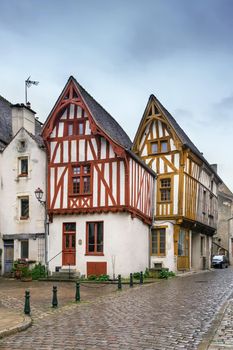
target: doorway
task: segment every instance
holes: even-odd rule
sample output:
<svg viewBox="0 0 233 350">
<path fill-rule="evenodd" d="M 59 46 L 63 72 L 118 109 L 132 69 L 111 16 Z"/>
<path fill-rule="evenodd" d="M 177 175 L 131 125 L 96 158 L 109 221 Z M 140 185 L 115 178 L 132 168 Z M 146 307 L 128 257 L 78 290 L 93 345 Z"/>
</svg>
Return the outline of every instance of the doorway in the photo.
<svg viewBox="0 0 233 350">
<path fill-rule="evenodd" d="M 179 232 L 178 245 L 178 249 L 177 268 L 178 270 L 182 270 L 189 269 L 189 231 L 186 229 L 181 228 Z"/>
<path fill-rule="evenodd" d="M 62 265 L 76 265 L 76 223 L 63 223 L 63 242 L 62 261 Z"/>
<path fill-rule="evenodd" d="M 10 274 L 12 270 L 13 266 L 14 256 L 14 241 L 12 240 L 5 240 L 4 243 L 4 274 Z"/>
</svg>

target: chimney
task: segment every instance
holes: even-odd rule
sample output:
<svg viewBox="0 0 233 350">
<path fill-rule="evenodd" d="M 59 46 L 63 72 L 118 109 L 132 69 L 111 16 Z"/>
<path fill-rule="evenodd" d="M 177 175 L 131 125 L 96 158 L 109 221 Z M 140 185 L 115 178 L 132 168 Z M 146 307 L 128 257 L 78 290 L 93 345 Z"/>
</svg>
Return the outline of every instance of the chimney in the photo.
<svg viewBox="0 0 233 350">
<path fill-rule="evenodd" d="M 27 103 L 27 105 L 22 104 L 18 104 L 12 105 L 12 126 L 13 136 L 23 127 L 29 132 L 35 135 L 35 114 L 36 114 L 30 107 L 30 103 Z"/>
<path fill-rule="evenodd" d="M 217 175 L 217 164 L 211 164 L 211 167 L 215 172 Z"/>
</svg>

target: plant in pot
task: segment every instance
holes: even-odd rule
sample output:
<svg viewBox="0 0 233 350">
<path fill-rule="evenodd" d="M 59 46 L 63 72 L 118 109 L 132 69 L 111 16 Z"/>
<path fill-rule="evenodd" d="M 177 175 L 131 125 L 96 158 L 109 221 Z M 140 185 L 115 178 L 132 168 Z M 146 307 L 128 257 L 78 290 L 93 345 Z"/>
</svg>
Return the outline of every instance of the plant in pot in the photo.
<svg viewBox="0 0 233 350">
<path fill-rule="evenodd" d="M 23 269 L 22 267 L 21 273 L 22 271 L 21 276 L 21 281 L 32 281 L 32 273 L 30 269 L 28 268 L 30 267 L 24 267 Z"/>
</svg>

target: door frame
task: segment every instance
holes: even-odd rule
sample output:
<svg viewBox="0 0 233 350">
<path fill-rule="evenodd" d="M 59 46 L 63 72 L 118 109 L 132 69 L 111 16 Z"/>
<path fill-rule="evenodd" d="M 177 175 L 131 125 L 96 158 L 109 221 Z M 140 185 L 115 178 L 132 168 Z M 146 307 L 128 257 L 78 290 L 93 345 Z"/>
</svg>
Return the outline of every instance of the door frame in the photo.
<svg viewBox="0 0 233 350">
<path fill-rule="evenodd" d="M 76 264 L 76 222 L 66 222 L 62 224 L 62 265 L 65 266 L 75 266 Z M 66 245 L 66 237 L 67 233 L 70 236 L 74 236 L 75 238 L 75 247 L 72 247 L 72 238 L 69 237 L 69 247 L 67 250 Z M 65 225 L 68 224 L 75 224 L 75 231 L 65 231 Z M 72 263 L 67 263 L 67 255 L 71 256 Z"/>
<path fill-rule="evenodd" d="M 180 228 L 178 233 L 177 248 L 177 270 L 186 270 L 190 268 L 190 238 L 189 229 L 181 227 Z M 185 254 L 183 255 L 179 255 L 179 241 L 181 232 L 185 232 L 184 237 L 183 244 L 184 242 L 184 248 Z M 188 254 L 185 253 L 188 252 Z"/>
</svg>

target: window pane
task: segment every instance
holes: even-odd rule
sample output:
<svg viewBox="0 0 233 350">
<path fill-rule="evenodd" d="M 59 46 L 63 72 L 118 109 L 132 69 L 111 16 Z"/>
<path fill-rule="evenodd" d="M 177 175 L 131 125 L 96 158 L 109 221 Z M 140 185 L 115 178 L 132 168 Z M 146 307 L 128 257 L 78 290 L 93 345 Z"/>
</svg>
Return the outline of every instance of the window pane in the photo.
<svg viewBox="0 0 233 350">
<path fill-rule="evenodd" d="M 161 152 L 167 152 L 168 150 L 168 142 L 166 141 L 161 141 Z"/>
<path fill-rule="evenodd" d="M 89 165 L 85 165 L 83 168 L 84 175 L 85 174 L 90 174 L 90 165 L 88 164 Z"/>
<path fill-rule="evenodd" d="M 88 239 L 89 245 L 92 244 L 96 243 L 95 242 L 94 237 L 94 223 L 89 223 L 88 226 Z"/>
<path fill-rule="evenodd" d="M 73 180 L 73 194 L 79 194 L 80 192 L 80 178 L 78 177 L 76 178 L 71 179 Z"/>
<path fill-rule="evenodd" d="M 80 166 L 75 166 L 77 167 L 73 167 L 73 174 L 76 175 L 80 174 Z"/>
<path fill-rule="evenodd" d="M 171 187 L 171 179 L 164 179 L 160 180 L 161 182 L 161 189 L 162 187 L 165 188 Z"/>
<path fill-rule="evenodd" d="M 151 144 L 151 152 L 154 153 L 158 153 L 158 143 L 156 142 L 152 143 Z"/>
<path fill-rule="evenodd" d="M 84 186 L 83 191 L 85 193 L 90 193 L 90 178 L 89 176 L 87 177 L 83 177 L 83 182 Z"/>
<path fill-rule="evenodd" d="M 25 198 L 21 199 L 21 217 L 24 218 L 28 218 L 29 216 L 29 202 L 28 198 Z"/>
<path fill-rule="evenodd" d="M 28 173 L 28 160 L 26 157 L 25 159 L 21 159 L 21 174 L 27 175 Z"/>
<path fill-rule="evenodd" d="M 84 133 L 84 124 L 82 123 L 78 123 L 78 135 L 83 135 Z"/>
<path fill-rule="evenodd" d="M 97 252 L 103 252 L 103 223 L 97 223 Z"/>
<path fill-rule="evenodd" d="M 68 124 L 68 136 L 73 135 L 73 124 Z"/>
<path fill-rule="evenodd" d="M 76 223 L 65 223 L 64 226 L 64 231 L 67 232 L 72 232 L 76 231 Z"/>
<path fill-rule="evenodd" d="M 161 201 L 170 201 L 171 198 L 170 193 L 170 189 L 162 189 L 160 190 L 161 194 Z"/>
<path fill-rule="evenodd" d="M 161 229 L 159 230 L 160 234 L 160 254 L 163 255 L 165 254 L 165 229 Z"/>
<path fill-rule="evenodd" d="M 28 240 L 24 240 L 26 241 L 21 241 L 21 258 L 26 259 L 28 259 Z"/>
<path fill-rule="evenodd" d="M 152 236 L 152 254 L 158 254 L 158 249 L 157 240 L 158 242 L 157 230 L 152 230 L 151 234 Z"/>
</svg>

